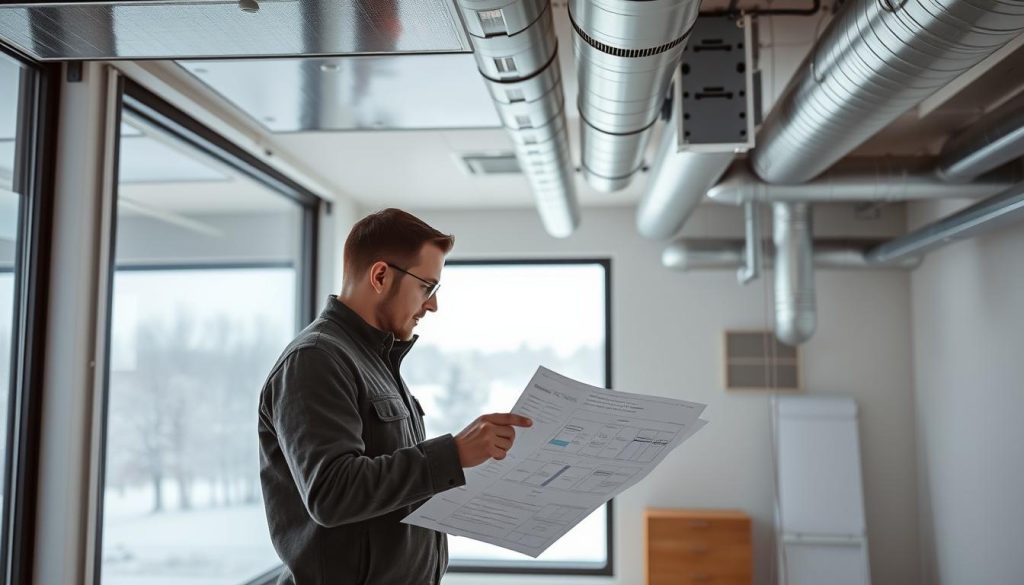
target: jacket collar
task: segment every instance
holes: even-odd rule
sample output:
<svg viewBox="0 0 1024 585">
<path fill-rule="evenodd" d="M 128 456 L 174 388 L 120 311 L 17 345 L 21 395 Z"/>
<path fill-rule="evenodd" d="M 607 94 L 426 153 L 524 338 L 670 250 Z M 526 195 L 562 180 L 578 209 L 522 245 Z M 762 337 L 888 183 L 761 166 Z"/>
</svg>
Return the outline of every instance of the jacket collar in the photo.
<svg viewBox="0 0 1024 585">
<path fill-rule="evenodd" d="M 337 323 L 349 331 L 375 353 L 386 360 L 390 359 L 399 364 L 418 339 L 418 335 L 414 335 L 410 341 L 403 341 L 396 338 L 393 333 L 380 330 L 367 323 L 361 316 L 342 302 L 334 295 L 329 295 L 326 306 L 321 313 L 321 317 Z"/>
</svg>

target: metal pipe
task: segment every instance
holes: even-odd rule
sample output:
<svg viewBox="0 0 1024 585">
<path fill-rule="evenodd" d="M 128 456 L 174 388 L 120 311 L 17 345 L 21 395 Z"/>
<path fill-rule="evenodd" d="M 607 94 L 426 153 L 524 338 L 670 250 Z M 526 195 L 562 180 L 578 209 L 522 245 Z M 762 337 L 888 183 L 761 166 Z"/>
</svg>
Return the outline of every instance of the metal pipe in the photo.
<svg viewBox="0 0 1024 585">
<path fill-rule="evenodd" d="M 699 0 L 569 0 L 569 17 L 574 31 L 573 44 L 578 71 L 579 93 L 578 105 L 581 119 L 582 169 L 587 181 L 597 190 L 612 191 L 626 187 L 643 165 L 643 154 L 661 110 L 673 71 L 679 64 L 682 52 L 699 9 Z"/>
<path fill-rule="evenodd" d="M 1010 188 L 1000 194 L 970 206 L 945 218 L 927 225 L 876 247 L 869 251 L 867 257 L 870 262 L 885 263 L 897 261 L 910 255 L 922 254 L 956 241 L 991 232 L 1007 225 L 1024 220 L 1024 182 Z"/>
<path fill-rule="evenodd" d="M 733 239 L 680 239 L 669 244 L 662 253 L 662 264 L 667 268 L 681 271 L 700 270 L 734 270 L 743 267 L 745 259 L 747 240 Z M 855 242 L 840 242 L 824 240 L 813 242 L 814 268 L 828 270 L 868 270 L 889 269 L 912 270 L 921 264 L 921 256 L 908 256 L 883 264 L 869 262 L 866 253 L 879 243 Z M 772 270 L 774 265 L 774 248 L 769 247 L 763 251 L 762 266 L 765 270 Z"/>
<path fill-rule="evenodd" d="M 885 202 L 940 198 L 981 198 L 993 195 L 1024 179 L 1024 164 L 1011 164 L 989 172 L 966 184 L 951 184 L 936 176 L 934 160 L 929 158 L 905 157 L 869 158 L 855 157 L 842 160 L 819 177 L 803 184 L 774 184 L 764 182 L 753 173 L 745 161 L 734 162 L 721 181 L 707 192 L 708 198 L 719 203 L 740 205 L 747 201 L 770 202 L 786 201 L 797 202 L 874 201 Z"/>
<path fill-rule="evenodd" d="M 1000 106 L 945 144 L 939 157 L 938 173 L 944 180 L 956 183 L 970 181 L 979 175 L 1010 161 L 1024 156 L 1024 94 Z"/>
<path fill-rule="evenodd" d="M 740 285 L 745 285 L 759 277 L 763 261 L 760 228 L 759 208 L 755 202 L 748 202 L 744 204 L 745 222 L 745 232 L 744 265 L 737 270 L 737 278 Z"/>
<path fill-rule="evenodd" d="M 775 313 L 776 317 L 775 332 L 779 340 L 790 345 L 798 345 L 810 339 L 816 328 L 816 294 L 814 278 L 813 249 L 811 230 L 810 206 L 805 203 L 774 203 L 773 208 L 773 238 L 776 250 L 775 259 Z"/>
<path fill-rule="evenodd" d="M 762 126 L 751 163 L 758 176 L 771 183 L 801 183 L 812 179 L 915 105 L 1024 31 L 1024 2 L 1012 0 L 848 0 L 797 71 L 795 77 Z"/>
</svg>

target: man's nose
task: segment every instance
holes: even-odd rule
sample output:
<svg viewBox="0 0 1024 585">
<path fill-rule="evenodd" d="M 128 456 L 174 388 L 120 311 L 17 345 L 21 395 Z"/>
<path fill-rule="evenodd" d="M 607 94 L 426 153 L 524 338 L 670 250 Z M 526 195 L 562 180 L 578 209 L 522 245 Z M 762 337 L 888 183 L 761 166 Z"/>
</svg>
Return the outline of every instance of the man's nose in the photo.
<svg viewBox="0 0 1024 585">
<path fill-rule="evenodd" d="M 438 308 L 438 303 L 437 299 L 438 295 L 435 293 L 424 303 L 424 307 L 427 311 L 436 312 Z"/>
</svg>

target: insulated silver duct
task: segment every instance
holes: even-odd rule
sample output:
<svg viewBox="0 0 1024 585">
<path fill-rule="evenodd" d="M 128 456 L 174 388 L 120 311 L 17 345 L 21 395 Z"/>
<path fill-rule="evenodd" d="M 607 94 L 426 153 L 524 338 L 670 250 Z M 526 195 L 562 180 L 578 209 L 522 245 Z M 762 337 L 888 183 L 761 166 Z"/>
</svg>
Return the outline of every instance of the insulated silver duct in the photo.
<svg viewBox="0 0 1024 585">
<path fill-rule="evenodd" d="M 953 242 L 993 231 L 1009 224 L 1024 220 L 1024 183 L 1020 183 L 995 196 L 968 207 L 947 217 L 883 244 L 869 251 L 867 257 L 870 262 L 887 263 L 897 261 L 910 255 L 921 254 Z"/>
<path fill-rule="evenodd" d="M 749 240 L 729 239 L 680 239 L 669 244 L 662 253 L 662 264 L 667 268 L 681 271 L 700 270 L 725 270 L 742 269 L 745 261 L 746 250 Z M 908 256 L 889 263 L 880 264 L 871 262 L 866 254 L 878 244 L 829 242 L 813 242 L 813 260 L 816 269 L 856 270 L 872 269 L 900 269 L 904 270 L 916 268 L 921 262 L 921 256 Z M 764 250 L 762 264 L 765 269 L 772 269 L 775 255 L 772 247 Z"/>
<path fill-rule="evenodd" d="M 816 328 L 816 309 L 813 250 L 811 229 L 810 206 L 805 203 L 774 203 L 773 208 L 773 238 L 775 246 L 775 279 L 776 337 L 781 341 L 790 345 L 798 345 L 810 339 Z"/>
<path fill-rule="evenodd" d="M 553 237 L 562 238 L 570 236 L 579 224 L 579 208 L 576 195 L 564 108 L 564 101 L 551 8 L 549 0 L 459 0 L 478 66 L 492 97 L 502 122 L 514 142 L 520 166 L 532 187 L 538 211 L 546 231 Z"/>
<path fill-rule="evenodd" d="M 707 192 L 708 198 L 719 203 L 740 205 L 747 201 L 770 202 L 816 202 L 861 201 L 888 202 L 918 199 L 947 198 L 982 198 L 995 194 L 1024 179 L 1024 167 L 1019 164 L 1009 165 L 986 174 L 967 184 L 950 184 L 936 176 L 934 160 L 922 158 L 855 158 L 842 160 L 817 178 L 803 184 L 767 184 L 752 173 L 745 161 L 736 161 L 718 184 Z"/>
<path fill-rule="evenodd" d="M 944 146 L 939 158 L 939 174 L 943 179 L 953 182 L 963 182 L 970 181 L 976 177 L 1011 160 L 1024 156 L 1024 93 L 997 108 L 961 133 L 948 141 Z"/>
<path fill-rule="evenodd" d="M 949 82 L 1024 31 L 1024 1 L 1011 0 L 852 0 L 846 3 L 809 54 L 762 127 L 752 158 L 754 171 L 769 183 L 801 183 L 812 179 L 920 101 Z"/>
<path fill-rule="evenodd" d="M 600 191 L 612 191 L 625 188 L 642 165 L 644 151 L 660 112 L 673 71 L 680 61 L 683 49 L 699 10 L 699 0 L 569 0 L 569 14 L 574 30 L 573 46 L 578 69 L 583 171 L 589 184 Z"/>
<path fill-rule="evenodd" d="M 683 225 L 703 198 L 708 187 L 716 182 L 735 155 L 731 152 L 712 152 L 678 151 L 678 137 L 677 126 L 670 121 L 663 129 L 661 142 L 648 185 L 639 203 L 636 224 L 640 234 L 648 238 L 663 239 L 673 236 Z"/>
</svg>

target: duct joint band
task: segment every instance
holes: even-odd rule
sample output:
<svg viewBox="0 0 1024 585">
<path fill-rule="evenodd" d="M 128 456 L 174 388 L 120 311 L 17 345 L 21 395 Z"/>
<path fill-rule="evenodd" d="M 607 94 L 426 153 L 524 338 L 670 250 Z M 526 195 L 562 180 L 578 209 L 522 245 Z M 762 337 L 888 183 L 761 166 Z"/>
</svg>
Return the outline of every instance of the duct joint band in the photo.
<svg viewBox="0 0 1024 585">
<path fill-rule="evenodd" d="M 687 40 L 695 24 L 695 20 L 685 32 L 679 37 L 669 42 L 659 46 L 643 49 L 625 49 L 611 46 L 601 42 L 593 38 L 580 28 L 573 17 L 571 12 L 569 12 L 570 21 L 575 31 L 579 37 L 592 47 L 604 53 L 619 57 L 630 58 L 639 58 L 652 56 L 665 52 L 674 48 Z"/>
</svg>

